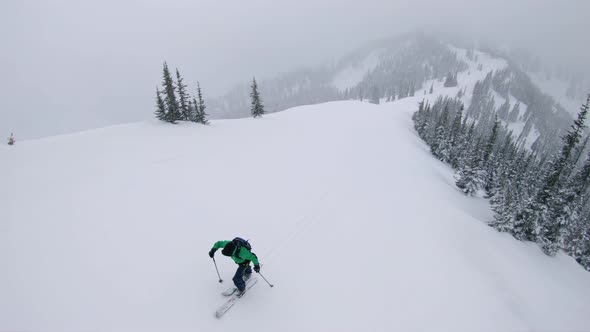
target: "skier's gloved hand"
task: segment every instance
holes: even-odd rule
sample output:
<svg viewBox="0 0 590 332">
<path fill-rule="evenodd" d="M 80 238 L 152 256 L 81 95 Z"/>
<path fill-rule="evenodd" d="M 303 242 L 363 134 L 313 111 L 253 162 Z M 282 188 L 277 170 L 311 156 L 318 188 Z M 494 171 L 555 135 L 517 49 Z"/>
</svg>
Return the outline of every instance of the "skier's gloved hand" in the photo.
<svg viewBox="0 0 590 332">
<path fill-rule="evenodd" d="M 257 273 L 261 272 L 260 271 L 260 265 L 254 265 L 254 271 Z"/>
<path fill-rule="evenodd" d="M 213 258 L 215 253 L 217 249 L 213 248 L 212 248 L 209 253 L 209 255 L 212 259 Z"/>
</svg>

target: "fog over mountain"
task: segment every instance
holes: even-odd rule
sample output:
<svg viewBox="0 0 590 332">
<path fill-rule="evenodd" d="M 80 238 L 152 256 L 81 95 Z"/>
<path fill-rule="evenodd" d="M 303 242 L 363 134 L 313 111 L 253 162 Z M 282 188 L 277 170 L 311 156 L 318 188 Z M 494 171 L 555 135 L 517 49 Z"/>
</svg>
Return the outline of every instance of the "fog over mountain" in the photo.
<svg viewBox="0 0 590 332">
<path fill-rule="evenodd" d="M 545 62 L 570 68 L 588 77 L 586 32 L 590 24 L 584 16 L 590 8 L 590 3 L 583 0 L 558 2 L 547 0 L 492 1 L 488 0 L 346 1 L 329 0 L 309 1 L 274 1 L 266 0 L 217 2 L 180 0 L 120 1 L 108 0 L 97 2 L 66 0 L 45 1 L 7 0 L 0 3 L 0 36 L 2 43 L 0 78 L 0 137 L 7 137 L 12 131 L 20 140 L 151 118 L 154 106 L 154 92 L 161 79 L 161 65 L 165 61 L 182 71 L 191 90 L 199 79 L 207 99 L 222 95 L 237 83 L 247 82 L 253 76 L 264 79 L 303 66 L 310 66 L 334 60 L 368 41 L 397 35 L 416 30 L 482 45 L 492 45 L 500 49 L 523 50 Z"/>
</svg>

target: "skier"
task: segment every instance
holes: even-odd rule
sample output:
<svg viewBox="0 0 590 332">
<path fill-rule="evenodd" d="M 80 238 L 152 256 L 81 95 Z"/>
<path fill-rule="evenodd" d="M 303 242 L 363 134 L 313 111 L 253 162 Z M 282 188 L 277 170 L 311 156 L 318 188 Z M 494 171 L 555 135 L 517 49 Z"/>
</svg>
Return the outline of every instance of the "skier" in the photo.
<svg viewBox="0 0 590 332">
<path fill-rule="evenodd" d="M 250 262 L 254 263 L 254 271 L 258 273 L 260 272 L 260 265 L 257 256 L 251 252 L 251 246 L 246 240 L 237 237 L 230 241 L 226 240 L 216 241 L 209 253 L 209 257 L 213 258 L 215 253 L 218 249 L 222 248 L 222 255 L 231 257 L 238 266 L 235 274 L 233 278 L 233 281 L 238 291 L 238 297 L 241 297 L 245 291 L 246 286 L 245 282 L 251 276 L 252 270 L 250 266 Z"/>
</svg>

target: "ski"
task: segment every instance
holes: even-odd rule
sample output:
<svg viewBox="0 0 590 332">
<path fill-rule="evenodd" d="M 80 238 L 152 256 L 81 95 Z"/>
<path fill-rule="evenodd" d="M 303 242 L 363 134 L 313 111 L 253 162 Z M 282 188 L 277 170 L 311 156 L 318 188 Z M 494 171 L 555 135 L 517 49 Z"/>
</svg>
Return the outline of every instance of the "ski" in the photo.
<svg viewBox="0 0 590 332">
<path fill-rule="evenodd" d="M 237 290 L 238 289 L 234 286 L 233 286 L 220 293 L 224 296 L 230 296 L 234 294 Z"/>
<path fill-rule="evenodd" d="M 229 296 L 231 296 L 223 305 L 219 307 L 215 313 L 216 318 L 221 318 L 235 303 L 240 297 L 237 296 L 237 289 L 233 290 Z M 257 282 L 257 278 L 252 277 L 246 282 L 246 286 L 245 293 L 247 293 L 251 287 L 252 288 Z M 228 288 L 228 290 L 223 293 L 225 293 L 231 290 L 229 290 Z M 244 293 L 242 297 L 245 295 Z"/>
<path fill-rule="evenodd" d="M 234 286 L 231 286 L 231 287 L 227 289 L 221 293 L 224 296 L 230 296 L 236 292 L 237 290 L 238 289 Z M 243 277 L 245 278 L 246 287 L 248 285 L 248 281 L 250 277 L 246 278 L 247 277 Z"/>
</svg>

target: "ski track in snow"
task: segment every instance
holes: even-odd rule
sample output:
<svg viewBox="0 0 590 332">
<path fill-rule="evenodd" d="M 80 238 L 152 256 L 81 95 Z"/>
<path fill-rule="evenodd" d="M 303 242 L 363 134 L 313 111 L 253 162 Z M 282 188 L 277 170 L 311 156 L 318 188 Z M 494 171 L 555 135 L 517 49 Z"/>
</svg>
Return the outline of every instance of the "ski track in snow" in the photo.
<svg viewBox="0 0 590 332">
<path fill-rule="evenodd" d="M 536 245 L 517 241 L 485 225 L 492 216 L 487 201 L 463 196 L 454 186 L 452 169 L 432 158 L 427 148 L 413 130 L 411 117 L 423 95 L 417 92 L 416 96 L 381 105 L 348 101 L 305 106 L 255 119 L 213 121 L 210 126 L 139 123 L 20 143 L 12 147 L 0 147 L 0 267 L 0 331 L 279 331 L 504 331 L 541 330 L 578 331 L 590 329 L 590 275 L 565 254 L 547 258 Z M 224 283 L 219 285 L 213 264 L 207 253 L 214 241 L 238 236 L 249 238 L 263 265 L 262 273 L 276 286 L 271 289 L 263 281 L 218 321 L 212 314 L 224 300 L 219 294 L 230 282 L 236 267 L 229 259 L 217 254 L 217 261 Z M 447 92 L 456 94 L 458 88 L 435 87 L 436 95 Z"/>
</svg>

